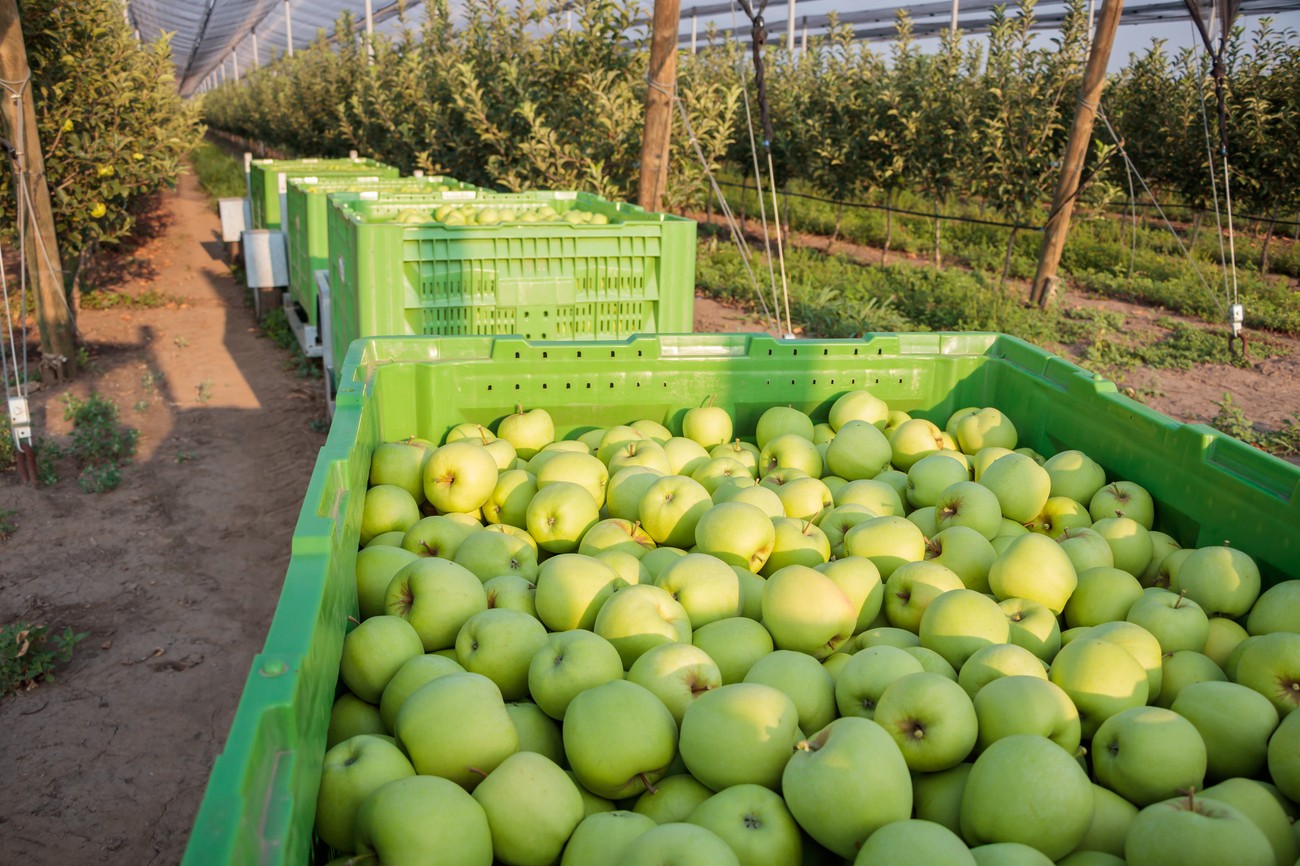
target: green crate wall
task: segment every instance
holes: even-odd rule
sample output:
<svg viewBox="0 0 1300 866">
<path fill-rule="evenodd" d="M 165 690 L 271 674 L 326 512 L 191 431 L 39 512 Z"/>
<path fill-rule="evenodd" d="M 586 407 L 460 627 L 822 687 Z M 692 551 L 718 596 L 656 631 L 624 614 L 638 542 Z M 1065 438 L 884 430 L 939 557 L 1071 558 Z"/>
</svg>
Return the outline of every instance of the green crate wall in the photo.
<svg viewBox="0 0 1300 866">
<path fill-rule="evenodd" d="M 287 191 L 287 180 L 291 177 L 309 175 L 346 175 L 398 177 L 400 173 L 397 168 L 368 158 L 306 158 L 291 160 L 261 159 L 252 160 L 249 167 L 249 183 L 251 218 L 255 229 L 281 229 L 281 195 Z"/>
</svg>

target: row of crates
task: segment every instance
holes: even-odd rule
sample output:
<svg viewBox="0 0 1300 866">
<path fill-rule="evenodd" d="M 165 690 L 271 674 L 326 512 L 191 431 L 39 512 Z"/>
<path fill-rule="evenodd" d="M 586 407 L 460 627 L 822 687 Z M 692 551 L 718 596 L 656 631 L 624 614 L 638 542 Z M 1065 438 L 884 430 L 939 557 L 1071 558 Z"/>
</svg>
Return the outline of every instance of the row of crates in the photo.
<svg viewBox="0 0 1300 866">
<path fill-rule="evenodd" d="M 529 339 L 560 340 L 619 339 L 639 333 L 687 333 L 693 329 L 696 226 L 694 221 L 574 191 L 500 193 L 444 176 L 400 177 L 395 168 L 367 159 L 249 160 L 250 215 L 255 229 L 281 229 L 286 249 L 289 314 L 304 347 L 321 355 L 334 385 L 350 344 L 359 338 L 381 336 L 519 335 Z M 508 210 L 513 219 L 486 225 L 438 221 L 432 214 L 445 204 L 477 210 Z M 602 218 L 593 222 L 566 221 L 564 215 L 576 209 Z M 561 219 L 531 222 L 529 216 L 547 208 Z"/>
</svg>

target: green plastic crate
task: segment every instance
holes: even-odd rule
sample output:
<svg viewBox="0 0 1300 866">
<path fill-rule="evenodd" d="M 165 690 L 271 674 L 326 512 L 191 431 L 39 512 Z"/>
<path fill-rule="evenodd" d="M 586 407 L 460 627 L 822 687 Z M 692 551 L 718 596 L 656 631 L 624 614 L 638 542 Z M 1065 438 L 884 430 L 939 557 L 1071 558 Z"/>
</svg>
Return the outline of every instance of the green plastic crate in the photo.
<svg viewBox="0 0 1300 866">
<path fill-rule="evenodd" d="M 313 175 L 399 177 L 399 169 L 368 158 L 307 158 L 293 160 L 255 159 L 250 162 L 249 177 L 251 217 L 255 229 L 281 229 L 281 197 L 287 193 L 287 182 L 290 177 Z"/>
<path fill-rule="evenodd" d="M 377 201 L 333 202 L 329 217 L 331 337 L 336 377 L 351 341 L 361 337 L 405 335 L 519 335 L 529 339 L 560 340 L 624 338 L 636 333 L 684 333 L 693 330 L 696 235 L 695 222 L 576 192 L 537 192 L 516 194 L 484 193 L 459 203 L 481 208 L 508 205 L 517 211 L 548 205 L 561 213 L 576 207 L 604 214 L 612 220 L 609 225 L 574 225 L 566 223 L 509 223 L 492 226 L 396 223 L 390 219 L 404 209 L 434 203 L 417 197 L 399 196 Z"/>
<path fill-rule="evenodd" d="M 1300 576 L 1300 469 L 1201 425 L 1183 425 L 1116 393 L 1115 386 L 1020 340 L 994 334 L 928 334 L 874 335 L 861 340 L 783 341 L 748 335 L 641 336 L 622 341 L 549 343 L 510 338 L 394 338 L 357 341 L 347 357 L 333 425 L 316 464 L 292 544 L 293 554 L 266 645 L 255 661 L 222 755 L 216 761 L 183 861 L 188 866 L 204 864 L 301 864 L 324 861 L 312 840 L 315 799 L 348 614 L 356 614 L 355 563 L 362 505 L 372 452 L 379 443 L 415 436 L 439 441 L 456 423 L 504 418 L 517 404 L 548 409 L 561 436 L 643 417 L 658 420 L 677 433 L 685 410 L 710 398 L 734 414 L 738 431 L 751 432 L 765 407 L 789 403 L 823 421 L 836 396 L 866 386 L 894 407 L 942 424 L 959 407 L 991 404 L 1010 414 L 1024 444 L 1046 454 L 1078 447 L 1103 464 L 1108 474 L 1146 485 L 1158 505 L 1158 525 L 1185 545 L 1231 544 L 1256 556 L 1267 584 Z"/>
<path fill-rule="evenodd" d="M 354 199 L 371 194 L 380 197 L 411 194 L 425 196 L 447 191 L 477 191 L 479 187 L 444 176 L 389 178 L 324 175 L 319 176 L 305 175 L 288 179 L 284 225 L 287 239 L 290 293 L 302 308 L 310 325 L 318 327 L 317 290 L 313 272 L 328 268 L 327 197 L 333 195 L 346 199 Z"/>
</svg>

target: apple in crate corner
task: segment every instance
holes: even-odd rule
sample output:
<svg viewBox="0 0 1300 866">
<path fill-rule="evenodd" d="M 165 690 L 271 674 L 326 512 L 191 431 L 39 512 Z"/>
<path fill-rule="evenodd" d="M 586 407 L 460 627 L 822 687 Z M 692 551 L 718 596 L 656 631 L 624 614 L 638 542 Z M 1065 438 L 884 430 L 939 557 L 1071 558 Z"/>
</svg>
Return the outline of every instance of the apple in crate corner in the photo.
<svg viewBox="0 0 1300 866">
<path fill-rule="evenodd" d="M 374 736 L 362 735 L 347 739 L 327 751 L 323 763 L 316 807 L 315 827 L 319 838 L 338 851 L 356 851 L 356 816 L 362 802 L 368 795 L 390 781 L 415 775 L 414 769 L 403 753 L 392 743 Z"/>
<path fill-rule="evenodd" d="M 362 804 L 357 816 L 357 854 L 375 853 L 381 863 L 410 864 L 426 862 L 428 851 L 437 851 L 440 863 L 450 866 L 491 866 L 493 859 L 491 832 L 483 809 L 463 788 L 445 779 L 434 776 L 419 775 L 390 782 L 376 790 Z"/>
</svg>

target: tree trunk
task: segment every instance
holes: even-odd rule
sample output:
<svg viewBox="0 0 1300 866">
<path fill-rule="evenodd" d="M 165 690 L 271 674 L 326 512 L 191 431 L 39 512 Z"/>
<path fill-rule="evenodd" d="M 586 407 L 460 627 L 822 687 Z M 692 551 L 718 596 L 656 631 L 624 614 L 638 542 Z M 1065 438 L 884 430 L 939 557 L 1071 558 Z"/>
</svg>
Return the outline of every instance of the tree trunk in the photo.
<svg viewBox="0 0 1300 866">
<path fill-rule="evenodd" d="M 933 256 L 934 264 L 936 268 L 942 269 L 941 240 L 941 225 L 939 203 L 937 199 L 934 203 L 934 249 Z"/>
<path fill-rule="evenodd" d="M 836 218 L 833 233 L 825 251 L 829 254 L 840 233 L 844 211 L 844 204 L 840 202 L 837 206 Z"/>
<path fill-rule="evenodd" d="M 1194 211 L 1192 230 L 1189 240 L 1188 246 L 1189 250 L 1194 249 L 1198 239 L 1202 221 L 1203 211 L 1199 209 Z"/>
<path fill-rule="evenodd" d="M 1270 211 L 1269 218 L 1269 225 L 1263 241 L 1260 263 L 1260 272 L 1261 276 L 1267 276 L 1269 265 L 1269 248 L 1276 226 L 1275 211 Z"/>
<path fill-rule="evenodd" d="M 1019 229 L 1014 226 L 1011 230 L 1007 245 L 1004 268 L 999 286 L 1002 289 L 1009 277 L 1015 240 Z"/>
</svg>

